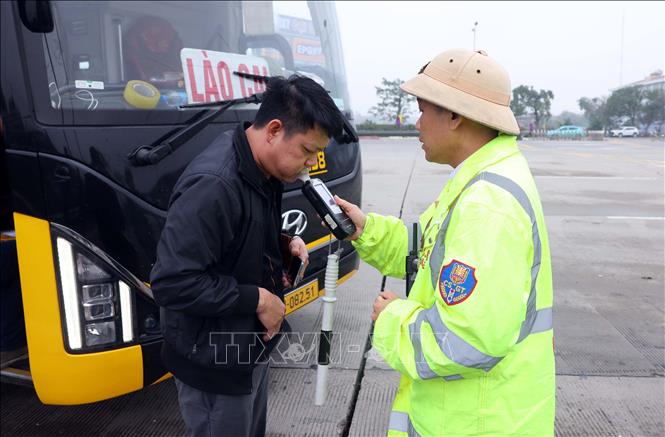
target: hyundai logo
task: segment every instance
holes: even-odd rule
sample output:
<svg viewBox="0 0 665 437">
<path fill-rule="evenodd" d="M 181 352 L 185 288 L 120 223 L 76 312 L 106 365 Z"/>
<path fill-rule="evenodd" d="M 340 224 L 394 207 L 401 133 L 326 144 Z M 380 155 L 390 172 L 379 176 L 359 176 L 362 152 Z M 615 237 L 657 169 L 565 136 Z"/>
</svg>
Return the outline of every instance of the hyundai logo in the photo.
<svg viewBox="0 0 665 437">
<path fill-rule="evenodd" d="M 292 235 L 301 235 L 304 231 L 308 223 L 306 214 L 302 211 L 298 210 L 290 210 L 283 213 L 282 216 L 282 230 Z"/>
</svg>

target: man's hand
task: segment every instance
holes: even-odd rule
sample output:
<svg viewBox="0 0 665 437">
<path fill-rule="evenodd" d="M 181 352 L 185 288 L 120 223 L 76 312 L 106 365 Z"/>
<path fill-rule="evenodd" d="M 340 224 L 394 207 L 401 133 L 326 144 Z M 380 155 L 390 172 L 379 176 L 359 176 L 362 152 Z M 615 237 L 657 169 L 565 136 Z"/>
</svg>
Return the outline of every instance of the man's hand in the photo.
<svg viewBox="0 0 665 437">
<path fill-rule="evenodd" d="M 349 217 L 354 224 L 356 228 L 356 232 L 345 239 L 352 241 L 355 240 L 360 236 L 363 231 L 366 221 L 366 216 L 358 206 L 347 201 L 335 195 L 335 201 L 340 207 Z"/>
<path fill-rule="evenodd" d="M 258 318 L 266 329 L 266 334 L 262 336 L 264 342 L 271 340 L 274 335 L 279 332 L 283 320 L 285 315 L 285 305 L 280 299 L 265 288 L 259 287 L 259 299 L 256 311 Z"/>
<path fill-rule="evenodd" d="M 289 246 L 289 251 L 292 256 L 300 258 L 300 259 L 305 267 L 306 268 L 309 262 L 309 258 L 308 251 L 306 245 L 301 237 L 296 236 L 291 239 Z M 282 277 L 282 284 L 284 288 L 288 288 L 293 286 L 293 282 L 296 278 L 291 278 L 284 270 Z"/>
<path fill-rule="evenodd" d="M 399 299 L 397 295 L 391 291 L 387 290 L 383 290 L 385 291 L 380 292 L 373 304 L 373 311 L 371 317 L 373 321 L 376 321 L 379 315 L 385 308 L 388 304 L 394 300 Z"/>
<path fill-rule="evenodd" d="M 298 236 L 294 236 L 289 244 L 289 249 L 292 256 L 300 258 L 305 266 L 307 266 L 309 262 L 309 257 L 307 248 L 302 238 Z"/>
</svg>

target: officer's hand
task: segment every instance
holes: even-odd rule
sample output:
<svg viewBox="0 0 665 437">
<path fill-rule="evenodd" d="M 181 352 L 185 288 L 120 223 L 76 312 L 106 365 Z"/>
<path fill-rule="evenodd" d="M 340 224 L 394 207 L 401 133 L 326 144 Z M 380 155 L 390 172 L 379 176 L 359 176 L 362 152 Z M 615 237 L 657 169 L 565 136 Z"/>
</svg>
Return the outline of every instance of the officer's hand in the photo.
<svg viewBox="0 0 665 437">
<path fill-rule="evenodd" d="M 340 207 L 349 217 L 354 224 L 356 228 L 356 232 L 345 239 L 353 241 L 357 239 L 361 234 L 364 228 L 366 221 L 366 216 L 358 206 L 347 201 L 335 195 L 335 201 Z"/>
<path fill-rule="evenodd" d="M 385 308 L 388 304 L 394 300 L 399 299 L 399 296 L 392 292 L 393 291 L 385 290 L 378 295 L 373 304 L 373 311 L 371 317 L 373 321 L 376 321 L 379 315 Z"/>
<path fill-rule="evenodd" d="M 309 257 L 307 248 L 305 243 L 301 237 L 297 236 L 292 238 L 289 244 L 289 248 L 291 255 L 300 258 L 305 266 L 307 266 L 309 262 Z"/>
<path fill-rule="evenodd" d="M 285 315 L 285 305 L 280 299 L 265 288 L 259 287 L 259 300 L 256 311 L 258 318 L 266 329 L 266 334 L 262 337 L 265 342 L 269 341 L 274 335 L 278 333 Z"/>
</svg>

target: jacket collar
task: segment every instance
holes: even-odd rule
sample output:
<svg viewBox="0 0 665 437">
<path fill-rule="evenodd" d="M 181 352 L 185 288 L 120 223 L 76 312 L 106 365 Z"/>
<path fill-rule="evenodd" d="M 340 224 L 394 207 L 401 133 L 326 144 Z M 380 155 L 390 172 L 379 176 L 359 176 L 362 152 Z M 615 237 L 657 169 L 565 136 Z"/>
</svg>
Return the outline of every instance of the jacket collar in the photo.
<svg viewBox="0 0 665 437">
<path fill-rule="evenodd" d="M 470 156 L 464 160 L 464 164 L 448 182 L 441 194 L 440 200 L 444 201 L 448 205 L 453 201 L 464 188 L 468 182 L 478 174 L 487 168 L 509 157 L 519 153 L 515 136 L 501 133 L 495 138 L 480 148 Z"/>
<path fill-rule="evenodd" d="M 233 135 L 233 144 L 236 151 L 238 162 L 238 169 L 242 178 L 263 194 L 265 194 L 265 186 L 270 185 L 274 187 L 281 186 L 281 183 L 275 178 L 271 176 L 267 178 L 258 166 L 252 154 L 251 148 L 247 138 L 245 130 L 252 124 L 249 122 L 245 122 L 238 125 Z"/>
</svg>

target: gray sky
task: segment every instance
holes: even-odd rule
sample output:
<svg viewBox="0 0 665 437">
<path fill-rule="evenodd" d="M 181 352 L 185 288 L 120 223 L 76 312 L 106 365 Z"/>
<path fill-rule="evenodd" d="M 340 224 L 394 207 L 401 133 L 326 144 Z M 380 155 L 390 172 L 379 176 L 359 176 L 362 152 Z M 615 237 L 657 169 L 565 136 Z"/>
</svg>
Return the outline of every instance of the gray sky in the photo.
<svg viewBox="0 0 665 437">
<path fill-rule="evenodd" d="M 485 50 L 509 71 L 513 88 L 522 84 L 553 91 L 552 113 L 556 115 L 564 110 L 580 112 L 577 102 L 578 98 L 606 95 L 620 84 L 622 14 L 624 23 L 622 80 L 624 84 L 642 79 L 657 69 L 663 69 L 665 37 L 664 32 L 665 2 L 374 2 L 341 1 L 336 3 L 344 52 L 352 109 L 364 115 L 377 101 L 374 87 L 380 84 L 381 77 L 407 79 L 413 76 L 421 66 L 437 54 L 450 48 L 473 48 L 473 22 L 478 21 L 476 48 Z"/>
</svg>

